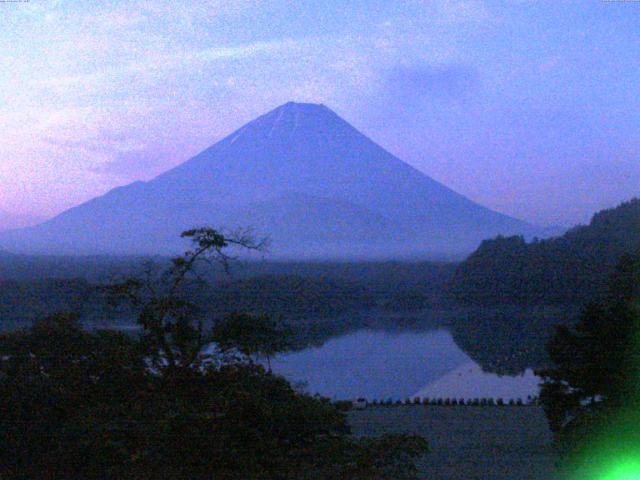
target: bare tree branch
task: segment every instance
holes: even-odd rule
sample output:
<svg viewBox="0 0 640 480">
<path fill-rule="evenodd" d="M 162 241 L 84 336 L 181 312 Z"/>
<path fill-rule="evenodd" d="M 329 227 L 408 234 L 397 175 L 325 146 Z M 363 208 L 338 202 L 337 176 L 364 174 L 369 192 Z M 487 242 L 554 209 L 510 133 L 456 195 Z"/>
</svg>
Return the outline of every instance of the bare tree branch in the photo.
<svg viewBox="0 0 640 480">
<path fill-rule="evenodd" d="M 158 368 L 162 368 L 165 363 L 168 368 L 191 368 L 198 359 L 209 340 L 205 333 L 201 320 L 194 325 L 195 319 L 191 317 L 193 304 L 181 297 L 181 290 L 190 275 L 199 281 L 205 282 L 196 270 L 196 266 L 200 261 L 210 265 L 219 264 L 228 275 L 230 268 L 230 264 L 236 257 L 228 254 L 226 249 L 233 247 L 251 251 L 266 251 L 270 241 L 265 238 L 256 240 L 251 230 L 247 229 L 225 234 L 211 228 L 198 228 L 184 231 L 180 237 L 191 240 L 191 248 L 181 256 L 173 258 L 170 266 L 158 275 L 159 267 L 152 262 L 146 262 L 142 274 L 142 279 L 131 278 L 110 287 L 110 293 L 126 299 L 135 307 L 140 308 L 138 321 L 147 337 L 153 340 L 156 350 L 151 359 Z"/>
</svg>

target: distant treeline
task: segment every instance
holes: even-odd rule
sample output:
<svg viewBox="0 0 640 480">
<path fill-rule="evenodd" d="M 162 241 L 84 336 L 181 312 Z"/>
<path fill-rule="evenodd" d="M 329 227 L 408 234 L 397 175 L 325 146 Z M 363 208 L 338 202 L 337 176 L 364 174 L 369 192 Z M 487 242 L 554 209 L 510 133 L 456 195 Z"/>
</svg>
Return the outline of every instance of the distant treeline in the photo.
<svg viewBox="0 0 640 480">
<path fill-rule="evenodd" d="M 507 399 L 501 398 L 486 397 L 482 398 L 449 398 L 451 397 L 440 398 L 416 397 L 412 399 L 407 397 L 405 400 L 395 400 L 390 399 L 382 400 L 372 400 L 370 405 L 374 407 L 422 406 L 471 406 L 475 407 L 512 406 L 536 406 L 538 403 L 538 398 L 529 396 L 526 400 L 519 398 L 516 399 L 512 398 Z"/>
<path fill-rule="evenodd" d="M 217 270 L 199 272 L 208 282 L 194 282 L 186 287 L 201 309 L 205 318 L 214 321 L 232 312 L 243 311 L 264 314 L 300 325 L 309 324 L 309 320 L 341 318 L 340 322 L 347 322 L 346 316 L 364 311 L 415 312 L 441 303 L 445 284 L 450 280 L 455 268 L 453 264 L 423 262 L 338 263 L 246 262 L 234 266 L 231 277 Z M 85 323 L 96 325 L 131 323 L 131 312 L 111 308 L 101 286 L 129 275 L 140 275 L 142 271 L 149 268 L 150 259 L 134 258 L 125 259 L 109 258 L 68 258 L 66 264 L 63 258 L 6 256 L 0 259 L 0 290 L 0 325 L 4 330 L 30 325 L 33 321 L 55 312 L 70 311 L 79 313 Z M 157 268 L 166 263 L 167 259 L 153 259 Z"/>
<path fill-rule="evenodd" d="M 449 327 L 457 343 L 485 369 L 500 373 L 513 373 L 528 367 L 541 368 L 548 360 L 544 347 L 557 325 L 573 323 L 582 304 L 604 296 L 615 265 L 623 254 L 637 251 L 640 247 L 640 200 L 636 199 L 595 215 L 588 226 L 576 227 L 561 237 L 527 243 L 520 237 L 498 238 L 486 241 L 462 264 L 430 262 L 241 262 L 234 264 L 230 276 L 219 270 L 211 269 L 198 272 L 207 282 L 188 284 L 190 297 L 196 299 L 204 321 L 215 321 L 232 312 L 243 311 L 269 315 L 294 327 L 298 347 L 322 342 L 328 338 L 358 328 L 406 328 Z M 154 263 L 158 269 L 167 265 L 168 258 L 128 257 L 31 257 L 0 253 L 0 330 L 11 330 L 22 327 L 55 312 L 77 312 L 88 326 L 129 325 L 133 323 L 133 312 L 110 307 L 101 285 L 130 276 L 139 276 Z"/>
<path fill-rule="evenodd" d="M 528 243 L 521 237 L 500 237 L 486 241 L 456 269 L 449 290 L 456 302 L 483 306 L 499 304 L 582 304 L 588 301 L 600 299 L 606 294 L 609 277 L 622 254 L 632 254 L 640 250 L 640 199 L 634 199 L 615 208 L 602 211 L 594 215 L 589 225 L 576 227 L 560 237 Z"/>
<path fill-rule="evenodd" d="M 105 281 L 115 275 L 131 276 L 140 270 L 145 263 L 151 260 L 156 261 L 163 260 L 147 257 L 75 256 L 47 256 L 15 255 L 0 250 L 0 280 L 11 280 L 28 281 L 46 279 L 74 279 L 81 278 L 88 281 L 95 282 Z"/>
<path fill-rule="evenodd" d="M 87 302 L 92 302 L 96 291 L 95 286 L 84 280 L 46 279 L 30 281 L 0 280 L 0 332 L 30 326 L 32 323 L 56 312 L 82 312 Z"/>
<path fill-rule="evenodd" d="M 604 298 L 617 263 L 624 254 L 637 252 L 640 248 L 640 200 L 636 199 L 596 214 L 589 225 L 576 227 L 560 237 L 527 243 L 522 237 L 501 237 L 483 242 L 476 252 L 459 265 L 447 289 L 451 300 L 462 308 L 451 324 L 451 330 L 458 345 L 486 370 L 503 374 L 516 373 L 528 367 L 541 368 L 548 366 L 549 359 L 545 346 L 553 335 L 557 326 L 574 324 L 584 304 Z"/>
</svg>

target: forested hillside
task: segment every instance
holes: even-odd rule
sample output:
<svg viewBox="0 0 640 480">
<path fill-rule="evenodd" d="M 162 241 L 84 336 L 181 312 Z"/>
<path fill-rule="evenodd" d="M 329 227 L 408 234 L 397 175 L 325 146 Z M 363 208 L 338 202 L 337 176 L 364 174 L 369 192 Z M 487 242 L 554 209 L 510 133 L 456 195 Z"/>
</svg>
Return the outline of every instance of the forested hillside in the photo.
<svg viewBox="0 0 640 480">
<path fill-rule="evenodd" d="M 594 215 L 589 225 L 576 227 L 560 237 L 527 243 L 521 236 L 501 237 L 484 241 L 476 251 L 460 264 L 454 275 L 450 290 L 456 301 L 467 304 L 581 304 L 589 300 L 602 298 L 606 293 L 608 280 L 619 258 L 626 253 L 633 253 L 640 249 L 640 199 L 634 199 L 612 209 L 604 210 Z"/>
<path fill-rule="evenodd" d="M 74 312 L 81 314 L 87 301 L 92 300 L 95 293 L 95 286 L 84 280 L 43 279 L 26 282 L 10 280 L 6 281 L 0 280 L 0 332 L 28 326 L 34 322 L 56 312 Z"/>
<path fill-rule="evenodd" d="M 218 271 L 201 271 L 202 277 L 208 278 L 208 284 L 194 283 L 185 287 L 201 309 L 204 317 L 208 321 L 219 319 L 234 311 L 248 311 L 258 314 L 265 314 L 299 325 L 305 324 L 305 320 L 334 318 L 371 310 L 393 312 L 417 311 L 440 302 L 444 286 L 451 278 L 456 265 L 424 262 L 314 263 L 259 262 L 234 265 L 230 277 Z M 110 309 L 106 298 L 100 287 L 122 277 L 141 274 L 146 266 L 143 258 L 111 258 L 89 257 L 81 258 L 12 256 L 0 261 L 0 331 L 28 326 L 34 321 L 57 312 L 76 312 L 87 325 L 119 325 L 132 323 L 129 312 Z M 158 268 L 165 265 L 166 260 L 160 259 L 155 264 Z"/>
</svg>

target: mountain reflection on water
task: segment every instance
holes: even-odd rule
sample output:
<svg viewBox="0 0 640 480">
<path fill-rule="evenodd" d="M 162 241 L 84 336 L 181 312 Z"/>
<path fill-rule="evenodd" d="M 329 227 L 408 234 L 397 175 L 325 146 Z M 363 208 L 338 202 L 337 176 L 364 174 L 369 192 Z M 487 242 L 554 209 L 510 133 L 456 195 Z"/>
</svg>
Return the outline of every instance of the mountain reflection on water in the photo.
<svg viewBox="0 0 640 480">
<path fill-rule="evenodd" d="M 317 393 L 333 399 L 350 399 L 361 397 L 371 400 L 402 399 L 417 396 L 463 398 L 501 397 L 507 399 L 525 398 L 538 394 L 538 380 L 530 370 L 523 375 L 511 377 L 486 373 L 464 352 L 457 346 L 449 332 L 443 329 L 436 330 L 391 332 L 382 330 L 365 329 L 329 339 L 323 345 L 277 356 L 272 362 L 273 370 L 295 383 L 304 383 L 306 391 L 313 394 Z"/>
</svg>

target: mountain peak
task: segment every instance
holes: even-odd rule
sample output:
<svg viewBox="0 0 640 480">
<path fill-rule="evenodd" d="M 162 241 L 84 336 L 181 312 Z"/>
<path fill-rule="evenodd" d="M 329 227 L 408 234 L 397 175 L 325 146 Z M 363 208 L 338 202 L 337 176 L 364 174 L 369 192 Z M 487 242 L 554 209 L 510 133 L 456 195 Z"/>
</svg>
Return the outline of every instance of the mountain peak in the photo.
<svg viewBox="0 0 640 480">
<path fill-rule="evenodd" d="M 148 182 L 129 185 L 67 211 L 39 227 L 0 235 L 0 246 L 16 252 L 24 251 L 27 244 L 30 251 L 61 253 L 155 253 L 180 251 L 179 235 L 182 231 L 202 224 L 231 229 L 254 227 L 258 235 L 271 237 L 276 255 L 323 258 L 354 255 L 358 257 L 412 255 L 422 252 L 471 252 L 482 239 L 500 234 L 524 233 L 525 224 L 477 205 L 403 162 L 376 144 L 323 104 L 287 102 L 245 125 L 194 157 Z"/>
<path fill-rule="evenodd" d="M 353 129 L 349 124 L 333 111 L 323 104 L 294 102 L 289 101 L 262 115 L 227 137 L 230 142 L 234 142 L 246 134 L 256 135 L 264 140 L 275 138 L 280 138 L 286 141 L 290 140 L 293 135 L 316 135 L 331 132 L 342 131 L 346 128 Z"/>
<path fill-rule="evenodd" d="M 291 117 L 299 119 L 304 118 L 314 118 L 331 117 L 340 118 L 337 114 L 323 104 L 309 103 L 303 103 L 290 101 L 279 106 L 262 116 L 258 120 L 262 118 L 271 120 L 276 119 L 281 119 L 285 117 Z"/>
<path fill-rule="evenodd" d="M 306 102 L 301 102 L 289 101 L 275 108 L 272 112 L 281 110 L 290 111 L 332 111 L 323 104 L 312 103 Z"/>
</svg>

